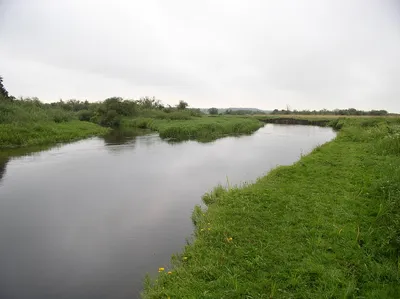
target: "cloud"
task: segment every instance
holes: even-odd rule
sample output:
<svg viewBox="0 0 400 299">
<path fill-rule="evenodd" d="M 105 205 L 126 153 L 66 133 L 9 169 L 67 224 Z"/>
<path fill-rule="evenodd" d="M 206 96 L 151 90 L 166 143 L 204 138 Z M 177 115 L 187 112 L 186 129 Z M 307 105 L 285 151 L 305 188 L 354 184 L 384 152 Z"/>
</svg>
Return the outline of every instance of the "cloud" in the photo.
<svg viewBox="0 0 400 299">
<path fill-rule="evenodd" d="M 273 1 L 251 0 L 190 1 L 178 0 L 163 1 L 159 0 L 139 1 L 117 0 L 112 2 L 100 0 L 70 1 L 39 0 L 32 2 L 20 0 L 4 0 L 0 6 L 2 16 L 0 22 L 0 71 L 10 92 L 15 95 L 36 96 L 49 100 L 80 98 L 98 100 L 114 95 L 132 98 L 147 95 L 154 95 L 167 103 L 174 103 L 181 99 L 188 101 L 192 106 L 205 107 L 253 106 L 266 109 L 283 108 L 287 104 L 296 109 L 313 109 L 345 107 L 354 107 L 362 109 L 385 109 L 400 112 L 400 88 L 396 81 L 400 72 L 400 62 L 397 58 L 400 48 L 400 4 L 394 0 L 361 0 L 341 1 L 295 0 Z"/>
</svg>

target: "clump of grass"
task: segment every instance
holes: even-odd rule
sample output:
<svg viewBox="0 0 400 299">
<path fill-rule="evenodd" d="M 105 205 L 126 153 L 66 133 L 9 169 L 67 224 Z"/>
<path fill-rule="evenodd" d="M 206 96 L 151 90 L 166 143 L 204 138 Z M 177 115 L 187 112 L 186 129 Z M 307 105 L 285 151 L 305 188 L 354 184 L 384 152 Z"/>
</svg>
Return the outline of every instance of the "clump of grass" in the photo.
<svg viewBox="0 0 400 299">
<path fill-rule="evenodd" d="M 198 205 L 196 205 L 192 213 L 192 217 L 191 218 L 194 225 L 198 225 L 204 217 L 203 218 L 204 212 L 200 206 Z"/>
<path fill-rule="evenodd" d="M 137 118 L 133 118 L 127 119 L 129 118 L 124 119 L 122 123 L 122 128 L 134 128 L 155 130 L 156 128 L 154 124 L 155 119 L 143 117 L 139 117 Z"/>
<path fill-rule="evenodd" d="M 206 193 L 202 196 L 202 200 L 207 206 L 210 205 L 214 203 L 227 191 L 222 185 L 218 185 L 218 186 L 214 188 L 211 192 L 207 193 Z"/>
<path fill-rule="evenodd" d="M 320 147 L 294 165 L 277 168 L 254 184 L 228 190 L 217 189 L 204 197 L 208 207 L 205 213 L 199 206 L 194 214 L 196 219 L 195 240 L 185 247 L 180 257 L 190 257 L 184 261 L 178 258 L 173 260 L 173 276 L 161 275 L 154 281 L 147 281 L 143 298 L 357 298 L 399 298 L 400 290 L 399 268 L 400 238 L 400 156 L 395 155 L 397 147 L 390 154 L 381 150 L 380 144 L 388 134 L 394 135 L 398 120 L 384 120 L 361 126 L 360 120 L 345 120 L 337 139 Z"/>
<path fill-rule="evenodd" d="M 400 155 L 400 125 L 394 125 L 392 126 L 388 126 L 386 131 L 382 133 L 383 137 L 382 135 L 376 143 L 376 148 L 377 152 L 381 154 L 392 155 Z"/>
</svg>

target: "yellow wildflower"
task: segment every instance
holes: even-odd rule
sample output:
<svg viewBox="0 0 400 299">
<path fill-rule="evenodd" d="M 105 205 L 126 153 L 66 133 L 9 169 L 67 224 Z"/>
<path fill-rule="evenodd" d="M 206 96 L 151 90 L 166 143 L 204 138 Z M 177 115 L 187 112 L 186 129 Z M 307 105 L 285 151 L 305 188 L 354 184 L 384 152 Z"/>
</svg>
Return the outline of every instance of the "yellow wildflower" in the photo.
<svg viewBox="0 0 400 299">
<path fill-rule="evenodd" d="M 168 274 L 172 274 L 171 270 L 170 272 L 169 270 Z"/>
<path fill-rule="evenodd" d="M 185 255 L 185 257 L 183 257 L 183 260 L 187 260 L 188 259 Z"/>
<path fill-rule="evenodd" d="M 230 237 L 226 239 L 228 240 L 226 241 L 230 242 L 234 239 L 231 237 Z"/>
<path fill-rule="evenodd" d="M 160 267 L 158 271 L 159 272 L 161 272 L 165 270 L 165 268 L 161 267 Z"/>
</svg>

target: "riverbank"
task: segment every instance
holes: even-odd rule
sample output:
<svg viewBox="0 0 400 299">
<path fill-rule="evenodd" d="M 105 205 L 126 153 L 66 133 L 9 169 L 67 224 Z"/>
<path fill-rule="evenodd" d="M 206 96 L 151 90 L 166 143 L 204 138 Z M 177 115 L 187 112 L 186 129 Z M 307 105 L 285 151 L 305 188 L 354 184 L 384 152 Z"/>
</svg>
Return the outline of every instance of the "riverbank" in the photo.
<svg viewBox="0 0 400 299">
<path fill-rule="evenodd" d="M 205 142 L 228 136 L 233 136 L 253 133 L 264 124 L 255 118 L 242 116 L 207 116 L 198 109 L 187 108 L 187 103 L 181 103 L 176 107 L 165 107 L 156 99 L 144 98 L 138 101 L 126 100 L 119 98 L 110 98 L 98 103 L 81 102 L 73 100 L 67 102 L 43 103 L 36 99 L 0 99 L 0 149 L 24 147 L 71 141 L 105 134 L 113 129 L 124 131 L 143 129 L 148 129 L 159 133 L 161 138 L 171 139 L 175 141 L 194 140 Z"/>
<path fill-rule="evenodd" d="M 24 147 L 59 143 L 62 142 L 68 142 L 93 136 L 103 135 L 107 133 L 110 129 L 102 127 L 92 123 L 75 120 L 59 123 L 52 122 L 26 123 L 20 123 L 0 124 L 0 149 L 4 149 Z"/>
<path fill-rule="evenodd" d="M 196 206 L 193 215 L 195 226 L 195 240 L 173 259 L 171 269 L 161 269 L 156 281 L 146 280 L 144 298 L 276 298 L 325 298 L 329 297 L 398 298 L 400 291 L 399 269 L 400 227 L 400 120 L 396 118 L 359 118 L 355 119 L 333 119 L 329 123 L 332 127 L 341 128 L 335 140 L 319 147 L 290 167 L 279 167 L 253 184 L 239 188 L 217 188 L 202 198 L 208 207 L 206 211 Z"/>
<path fill-rule="evenodd" d="M 204 116 L 200 117 L 194 117 L 187 120 L 174 120 L 166 119 L 144 118 L 138 118 L 124 119 L 122 123 L 122 128 L 136 128 L 147 129 L 158 132 L 161 138 L 168 139 L 172 139 L 177 141 L 190 140 L 195 140 L 203 142 L 212 141 L 227 136 L 235 136 L 254 133 L 258 129 L 263 126 L 263 123 L 254 118 L 246 117 L 224 116 Z"/>
<path fill-rule="evenodd" d="M 148 118 L 124 118 L 118 131 L 134 131 L 138 129 L 145 129 L 160 133 L 161 138 L 178 141 L 189 140 L 196 140 L 202 142 L 212 141 L 227 136 L 234 136 L 246 134 L 251 134 L 263 126 L 263 123 L 253 118 L 237 117 L 225 117 L 221 116 L 211 117 L 204 116 L 183 120 L 175 120 Z M 103 127 L 96 124 L 84 121 L 72 120 L 67 122 L 57 123 L 53 122 L 25 123 L 20 123 L 0 124 L 0 149 L 6 149 L 59 143 L 72 141 L 86 138 L 92 136 L 99 136 L 104 135 L 111 131 L 111 128 Z"/>
</svg>

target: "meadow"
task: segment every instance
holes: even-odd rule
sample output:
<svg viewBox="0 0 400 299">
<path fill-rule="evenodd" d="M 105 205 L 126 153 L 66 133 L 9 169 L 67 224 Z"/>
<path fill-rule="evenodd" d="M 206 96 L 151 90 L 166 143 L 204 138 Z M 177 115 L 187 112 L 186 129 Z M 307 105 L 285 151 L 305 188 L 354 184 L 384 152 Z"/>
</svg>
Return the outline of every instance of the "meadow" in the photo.
<svg viewBox="0 0 400 299">
<path fill-rule="evenodd" d="M 330 118 L 328 124 L 339 131 L 336 139 L 315 149 L 311 154 L 303 157 L 292 166 L 279 167 L 259 179 L 253 184 L 241 186 L 219 186 L 202 197 L 206 208 L 199 206 L 194 208 L 192 219 L 195 226 L 194 236 L 182 252 L 172 257 L 171 265 L 160 265 L 158 278 L 146 278 L 143 298 L 400 298 L 400 288 L 400 118 L 359 118 Z"/>
</svg>

